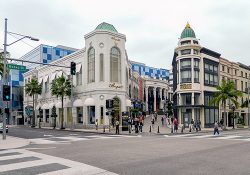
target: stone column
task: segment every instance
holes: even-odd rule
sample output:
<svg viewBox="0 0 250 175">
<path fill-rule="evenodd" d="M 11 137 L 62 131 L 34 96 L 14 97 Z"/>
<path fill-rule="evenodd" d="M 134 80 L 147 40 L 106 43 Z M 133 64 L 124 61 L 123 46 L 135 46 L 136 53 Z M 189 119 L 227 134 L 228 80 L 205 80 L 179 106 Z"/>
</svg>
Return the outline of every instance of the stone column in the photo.
<svg viewBox="0 0 250 175">
<path fill-rule="evenodd" d="M 159 110 L 160 109 L 162 109 L 162 88 L 159 88 L 160 96 Z"/>
<path fill-rule="evenodd" d="M 156 87 L 153 87 L 154 101 L 154 111 L 156 111 Z"/>
<path fill-rule="evenodd" d="M 192 92 L 191 104 L 194 105 L 195 105 L 194 102 L 194 92 Z M 194 119 L 195 121 L 194 114 L 194 108 L 192 108 L 192 117 L 191 115 L 192 119 Z"/>
<path fill-rule="evenodd" d="M 148 106 L 148 87 L 145 87 L 145 94 L 146 98 L 145 102 L 146 106 L 146 111 L 149 111 Z"/>
</svg>

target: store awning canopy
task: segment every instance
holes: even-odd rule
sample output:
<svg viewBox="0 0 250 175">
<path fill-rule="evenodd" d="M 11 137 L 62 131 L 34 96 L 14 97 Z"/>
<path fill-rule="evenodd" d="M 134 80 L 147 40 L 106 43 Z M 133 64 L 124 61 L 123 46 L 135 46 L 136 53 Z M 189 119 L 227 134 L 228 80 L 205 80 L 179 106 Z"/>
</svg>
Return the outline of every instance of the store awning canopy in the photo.
<svg viewBox="0 0 250 175">
<path fill-rule="evenodd" d="M 78 99 L 73 102 L 73 107 L 82 107 L 83 105 L 83 103 L 81 99 Z"/>
<path fill-rule="evenodd" d="M 49 109 L 49 105 L 46 103 L 42 105 L 41 109 Z"/>
<path fill-rule="evenodd" d="M 95 106 L 95 100 L 91 97 L 90 97 L 86 99 L 84 103 L 85 106 Z"/>
<path fill-rule="evenodd" d="M 131 107 L 132 105 L 131 100 L 127 99 L 126 101 L 126 105 L 127 107 Z"/>
<path fill-rule="evenodd" d="M 52 109 L 55 104 L 56 103 L 49 103 L 49 109 Z"/>
</svg>

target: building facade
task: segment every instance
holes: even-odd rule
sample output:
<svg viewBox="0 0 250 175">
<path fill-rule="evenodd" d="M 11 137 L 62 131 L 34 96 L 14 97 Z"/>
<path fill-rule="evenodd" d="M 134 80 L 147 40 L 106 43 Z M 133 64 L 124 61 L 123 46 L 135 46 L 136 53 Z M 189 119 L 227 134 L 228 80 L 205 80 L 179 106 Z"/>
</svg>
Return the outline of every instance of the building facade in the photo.
<svg viewBox="0 0 250 175">
<path fill-rule="evenodd" d="M 145 87 L 148 87 L 150 80 L 155 82 L 152 86 L 157 87 L 157 83 L 162 85 L 160 86 L 168 90 L 168 80 L 156 79 L 156 76 L 146 79 L 140 75 L 140 71 L 133 71 L 131 62 L 128 58 L 125 45 L 126 41 L 126 36 L 118 32 L 113 25 L 106 23 L 100 23 L 95 29 L 95 30 L 85 35 L 85 47 L 52 63 L 69 66 L 71 61 L 76 62 L 76 74 L 73 78 L 73 85 L 74 85 L 72 97 L 65 97 L 64 110 L 61 109 L 61 101 L 57 97 L 51 96 L 51 90 L 50 92 L 51 83 L 55 78 L 62 75 L 70 79 L 71 77 L 69 68 L 64 68 L 44 66 L 34 69 L 24 74 L 25 84 L 33 77 L 37 78 L 39 82 L 43 84 L 43 91 L 41 95 L 38 95 L 35 106 L 37 111 L 40 107 L 43 111 L 43 124 L 48 126 L 53 124 L 51 116 L 51 107 L 56 106 L 58 115 L 64 112 L 65 119 L 64 119 L 66 127 L 92 127 L 97 119 L 100 125 L 108 125 L 112 119 L 117 119 L 121 120 L 122 112 L 127 112 L 131 107 L 135 107 L 132 102 L 138 101 L 142 104 L 140 107 L 143 111 L 145 91 Z M 112 118 L 106 115 L 106 100 L 113 99 L 114 103 Z M 26 95 L 24 97 L 24 106 L 32 105 L 32 99 Z M 59 122 L 59 116 L 57 119 L 57 125 Z M 159 96 L 164 91 L 159 92 Z"/>
</svg>

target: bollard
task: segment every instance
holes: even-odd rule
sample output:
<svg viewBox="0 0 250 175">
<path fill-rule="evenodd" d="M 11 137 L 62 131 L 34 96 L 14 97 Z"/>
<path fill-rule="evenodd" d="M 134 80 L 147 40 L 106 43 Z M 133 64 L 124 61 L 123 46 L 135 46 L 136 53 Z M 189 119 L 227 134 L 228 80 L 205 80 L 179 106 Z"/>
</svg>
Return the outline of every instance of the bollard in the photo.
<svg viewBox="0 0 250 175">
<path fill-rule="evenodd" d="M 103 127 L 103 133 L 105 133 L 105 124 Z"/>
<path fill-rule="evenodd" d="M 151 132 L 151 125 L 150 128 L 149 132 Z"/>
<path fill-rule="evenodd" d="M 159 129 L 159 125 L 158 127 L 158 129 L 157 133 L 160 133 Z"/>
</svg>

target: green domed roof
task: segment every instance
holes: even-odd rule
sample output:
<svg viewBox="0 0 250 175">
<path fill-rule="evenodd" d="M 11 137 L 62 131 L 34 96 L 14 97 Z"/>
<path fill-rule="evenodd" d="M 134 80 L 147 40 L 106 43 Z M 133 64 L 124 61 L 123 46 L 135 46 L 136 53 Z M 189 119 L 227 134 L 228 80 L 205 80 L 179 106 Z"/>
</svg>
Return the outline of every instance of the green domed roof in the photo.
<svg viewBox="0 0 250 175">
<path fill-rule="evenodd" d="M 191 37 L 192 38 L 196 38 L 194 30 L 190 27 L 189 23 L 188 22 L 185 28 L 182 32 L 181 35 L 181 39 Z"/>
<path fill-rule="evenodd" d="M 112 24 L 109 24 L 105 22 L 104 22 L 100 24 L 94 29 L 97 30 L 105 30 L 114 32 L 118 33 L 118 32 Z"/>
</svg>

